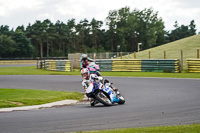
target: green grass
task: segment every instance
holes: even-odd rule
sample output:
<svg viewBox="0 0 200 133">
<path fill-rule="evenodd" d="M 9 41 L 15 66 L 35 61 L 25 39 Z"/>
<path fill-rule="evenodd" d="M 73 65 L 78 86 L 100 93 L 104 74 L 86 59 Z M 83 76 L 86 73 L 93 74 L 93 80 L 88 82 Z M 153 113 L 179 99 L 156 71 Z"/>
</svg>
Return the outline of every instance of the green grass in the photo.
<svg viewBox="0 0 200 133">
<path fill-rule="evenodd" d="M 79 71 L 73 72 L 69 72 L 53 71 L 49 71 L 42 69 L 37 69 L 36 66 L 29 66 L 27 67 L 0 67 L 0 75 L 80 75 L 80 72 Z"/>
<path fill-rule="evenodd" d="M 168 73 L 152 72 L 102 72 L 102 75 L 105 76 L 113 76 L 128 77 L 153 77 L 168 78 L 200 78 L 200 73 L 185 73 L 187 72 L 179 73 Z"/>
<path fill-rule="evenodd" d="M 169 59 L 181 59 L 181 49 L 183 52 L 183 65 L 185 70 L 186 68 L 186 59 L 189 58 L 197 58 L 197 49 L 200 49 L 200 35 L 195 35 L 190 37 L 189 37 L 179 40 L 166 44 L 156 47 L 142 51 L 136 53 L 136 58 L 139 59 L 148 59 L 149 57 L 149 51 L 151 51 L 151 59 L 164 59 L 164 49 L 166 52 L 166 58 Z M 133 54 L 129 54 L 131 55 L 123 56 L 123 59 L 134 59 Z"/>
<path fill-rule="evenodd" d="M 165 126 L 155 127 L 151 127 L 135 128 L 120 129 L 108 130 L 95 131 L 85 132 L 78 132 L 81 133 L 200 133 L 200 124 L 193 124 L 191 125 L 186 125 L 170 126 Z"/>
<path fill-rule="evenodd" d="M 1 67 L 0 70 L 0 75 L 80 75 L 80 71 L 78 70 L 71 72 L 65 72 L 53 71 L 49 71 L 42 69 L 36 69 L 36 67 L 34 66 L 28 67 Z M 180 73 L 169 73 L 151 72 L 101 72 L 102 74 L 102 76 L 113 76 L 130 77 L 160 77 L 165 78 L 163 77 L 170 78 L 200 78 L 200 73 L 188 73 L 184 72 Z"/>
<path fill-rule="evenodd" d="M 52 102 L 69 99 L 77 100 L 81 100 L 83 99 L 83 95 L 82 93 L 74 92 L 56 91 L 37 90 L 19 89 L 14 89 L 0 88 L 0 108 L 14 107 L 27 106 L 34 105 L 38 105 Z"/>
</svg>

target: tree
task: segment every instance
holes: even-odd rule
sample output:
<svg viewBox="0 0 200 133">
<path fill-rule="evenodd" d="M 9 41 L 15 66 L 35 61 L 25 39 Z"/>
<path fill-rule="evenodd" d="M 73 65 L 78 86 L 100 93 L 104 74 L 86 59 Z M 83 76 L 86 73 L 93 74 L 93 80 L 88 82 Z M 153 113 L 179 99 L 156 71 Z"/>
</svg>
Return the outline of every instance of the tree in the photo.
<svg viewBox="0 0 200 133">
<path fill-rule="evenodd" d="M 16 57 L 32 57 L 33 55 L 33 47 L 30 42 L 30 41 L 25 35 L 23 31 L 18 28 L 14 33 L 12 37 L 12 40 L 15 41 L 15 50 L 13 51 L 13 55 Z"/>
<path fill-rule="evenodd" d="M 142 44 L 142 48 L 145 49 L 150 48 L 157 45 L 157 43 L 163 44 L 164 40 L 164 23 L 161 18 L 158 17 L 158 12 L 154 12 L 151 8 L 149 9 L 145 9 L 141 11 L 137 10 L 134 11 L 137 16 L 138 20 L 139 28 L 138 33 L 139 31 L 139 39 L 138 39 Z M 157 39 L 159 38 L 160 40 Z"/>
<path fill-rule="evenodd" d="M 195 27 L 196 27 L 194 20 L 193 19 L 190 23 L 189 27 L 189 31 L 191 36 L 194 35 L 196 35 L 196 31 Z"/>
<path fill-rule="evenodd" d="M 191 21 L 189 26 L 185 26 L 185 25 L 178 26 L 178 22 L 176 20 L 175 23 L 174 27 L 175 29 L 171 31 L 168 35 L 171 42 L 174 41 L 187 37 L 191 36 L 196 34 L 196 28 L 195 30 L 196 25 L 194 24 L 194 20 Z"/>
<path fill-rule="evenodd" d="M 88 20 L 87 19 L 83 19 L 85 20 L 81 20 L 75 27 L 76 31 L 76 41 L 77 51 L 80 52 L 87 52 L 88 47 L 90 47 L 90 43 L 91 45 L 90 40 L 91 40 L 89 36 L 90 36 L 90 25 Z"/>
<path fill-rule="evenodd" d="M 0 57 L 1 57 L 5 58 L 14 57 L 13 54 L 13 53 L 15 50 L 15 43 L 12 39 L 11 36 L 4 35 L 0 35 L 0 50 L 1 48 L 0 53 Z"/>
<path fill-rule="evenodd" d="M 99 37 L 101 33 L 100 27 L 101 29 L 103 22 L 102 21 L 98 21 L 93 18 L 90 24 L 91 26 L 91 31 L 92 43 L 95 49 L 98 49 L 98 45 L 100 45 L 100 37 Z"/>
<path fill-rule="evenodd" d="M 164 35 L 165 34 L 164 27 L 164 23 L 161 18 L 158 18 L 158 12 L 154 12 L 151 8 L 149 9 L 145 9 L 141 11 L 136 9 L 132 11 L 131 12 L 129 7 L 124 7 L 126 8 L 122 8 L 117 11 L 116 10 L 109 12 L 109 16 L 107 18 L 107 25 L 109 26 L 112 39 L 111 42 L 113 42 L 113 40 L 118 40 L 116 44 L 115 42 L 115 47 L 112 43 L 112 47 L 117 48 L 118 45 L 120 45 L 120 49 L 123 51 L 135 51 L 137 50 L 137 46 L 138 42 L 143 44 L 143 49 L 146 49 L 151 47 L 157 45 L 157 43 L 161 44 L 163 43 L 165 38 Z M 115 34 L 115 39 L 113 38 L 114 36 Z"/>
<path fill-rule="evenodd" d="M 107 33 L 108 39 L 108 43 L 107 41 L 108 46 L 110 45 L 112 53 L 114 50 L 114 48 L 118 47 L 117 46 L 115 42 L 116 38 L 117 38 L 116 35 L 117 35 L 116 33 L 117 23 L 116 25 L 117 21 L 117 11 L 115 10 L 111 11 L 109 11 L 109 14 L 107 18 L 106 19 L 106 25 L 108 25 L 108 29 L 106 33 Z"/>
<path fill-rule="evenodd" d="M 29 33 L 31 30 L 31 37 L 36 44 L 37 46 L 39 43 L 40 49 L 40 56 L 42 59 L 43 55 L 43 46 L 46 41 L 47 51 L 47 55 L 48 57 L 48 52 L 49 48 L 47 47 L 49 47 L 48 40 L 48 33 L 49 29 L 48 31 L 50 24 L 51 26 L 51 21 L 47 19 L 42 22 L 40 21 L 39 20 L 34 23 L 31 27 L 31 29 L 29 26 Z"/>
<path fill-rule="evenodd" d="M 1 25 L 3 26 L 0 26 L 0 35 L 7 35 L 9 36 L 13 33 L 9 30 L 9 26 L 5 25 L 6 26 Z"/>
<path fill-rule="evenodd" d="M 77 34 L 76 28 L 75 19 L 71 19 L 69 20 L 68 20 L 67 24 L 69 31 L 69 36 L 68 34 L 69 38 L 69 49 L 70 47 L 69 52 L 73 52 L 72 53 L 77 51 L 77 45 L 76 47 L 77 43 L 76 33 Z"/>
<path fill-rule="evenodd" d="M 29 24 L 26 28 L 22 25 L 17 27 L 15 31 L 13 29 L 9 31 L 9 26 L 5 25 L 0 26 L 0 49 L 1 47 L 0 56 L 3 57 L 21 57 L 38 56 L 42 57 L 57 56 L 65 56 L 69 53 L 80 52 L 88 53 L 86 52 L 108 52 L 112 51 L 113 52 L 126 51 L 130 52 L 137 51 L 138 43 L 142 43 L 142 50 L 147 49 L 156 46 L 164 44 L 168 42 L 191 36 L 196 34 L 196 26 L 194 20 L 191 21 L 189 25 L 181 25 L 176 21 L 174 25 L 174 30 L 168 31 L 163 30 L 165 27 L 162 18 L 158 17 L 158 12 L 153 11 L 151 8 L 142 10 L 135 9 L 131 11 L 129 7 L 124 7 L 118 10 L 111 10 L 106 18 L 106 22 L 107 28 L 103 30 L 103 22 L 99 21 L 94 18 L 89 22 L 86 18 L 77 23 L 74 18 L 70 19 L 65 22 L 58 21 L 54 24 L 48 19 L 43 21 L 37 20 L 33 25 Z"/>
</svg>

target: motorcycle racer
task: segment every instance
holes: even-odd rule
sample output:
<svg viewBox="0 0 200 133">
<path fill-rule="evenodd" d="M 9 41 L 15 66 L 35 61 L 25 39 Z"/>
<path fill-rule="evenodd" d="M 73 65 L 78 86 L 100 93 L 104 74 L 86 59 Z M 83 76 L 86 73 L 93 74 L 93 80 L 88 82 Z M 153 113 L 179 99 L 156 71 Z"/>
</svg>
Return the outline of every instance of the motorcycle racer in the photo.
<svg viewBox="0 0 200 133">
<path fill-rule="evenodd" d="M 82 79 L 83 77 L 82 86 L 84 87 L 85 93 L 88 97 L 88 92 L 92 92 L 90 91 L 94 88 L 93 87 L 101 88 L 103 84 L 104 85 L 108 83 L 109 85 L 113 90 L 114 91 L 116 91 L 116 94 L 119 94 L 118 89 L 110 85 L 108 80 L 106 78 L 104 81 L 103 77 L 99 76 L 98 76 L 95 74 L 90 74 L 90 70 L 89 72 L 88 68 L 83 68 L 81 71 Z M 92 107 L 93 106 L 98 103 L 98 101 L 92 98 L 91 99 L 90 103 Z"/>
<path fill-rule="evenodd" d="M 79 59 L 81 60 L 80 63 L 80 68 L 82 69 L 87 67 L 88 65 L 88 61 L 93 62 L 95 62 L 86 55 L 88 54 L 82 54 L 81 58 Z"/>
</svg>

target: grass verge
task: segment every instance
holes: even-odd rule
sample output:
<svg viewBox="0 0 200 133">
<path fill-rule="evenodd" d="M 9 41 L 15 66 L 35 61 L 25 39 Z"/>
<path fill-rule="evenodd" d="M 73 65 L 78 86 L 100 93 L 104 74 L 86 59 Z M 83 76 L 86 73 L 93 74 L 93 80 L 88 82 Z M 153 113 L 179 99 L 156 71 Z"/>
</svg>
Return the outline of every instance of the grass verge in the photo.
<svg viewBox="0 0 200 133">
<path fill-rule="evenodd" d="M 200 133 L 200 124 L 193 124 L 191 125 L 184 125 L 172 126 L 168 126 L 152 127 L 135 128 L 120 129 L 108 130 L 95 131 L 83 132 L 76 132 L 79 133 Z"/>
<path fill-rule="evenodd" d="M 0 88 L 0 108 L 14 107 L 27 106 L 34 105 L 38 105 L 52 102 L 69 99 L 76 100 L 81 100 L 84 98 L 83 94 L 76 92 L 55 91 L 37 90 L 18 89 L 14 89 Z"/>
<path fill-rule="evenodd" d="M 114 76 L 129 77 L 153 77 L 168 78 L 200 78 L 200 73 L 185 73 L 187 72 L 179 73 L 168 73 L 152 72 L 102 72 L 102 75 L 105 76 Z"/>
<path fill-rule="evenodd" d="M 71 72 L 67 72 L 53 71 L 49 71 L 42 69 L 36 69 L 36 67 L 34 66 L 30 66 L 26 67 L 0 67 L 0 75 L 80 75 L 80 71 L 79 70 Z M 184 72 L 180 73 L 169 73 L 151 72 L 101 72 L 102 74 L 102 76 L 113 76 L 130 77 L 155 77 L 178 78 L 200 78 L 200 73 L 188 73 Z"/>
<path fill-rule="evenodd" d="M 136 53 L 137 60 L 138 59 L 148 59 L 149 57 L 149 51 L 151 51 L 151 59 L 164 59 L 164 51 L 166 51 L 166 59 L 181 59 L 181 49 L 183 52 L 183 68 L 186 69 L 187 67 L 187 61 L 185 61 L 189 58 L 193 58 L 196 59 L 197 57 L 197 49 L 199 49 L 200 47 L 200 35 L 196 35 L 192 36 L 185 38 L 172 42 L 162 45 L 145 50 Z M 134 58 L 133 54 L 128 55 L 124 56 L 123 55 L 123 59 L 132 59 Z"/>
<path fill-rule="evenodd" d="M 69 72 L 53 71 L 49 71 L 42 69 L 37 69 L 36 66 L 28 66 L 26 67 L 0 67 L 0 75 L 80 75 L 80 72 L 79 71 L 75 72 Z"/>
</svg>

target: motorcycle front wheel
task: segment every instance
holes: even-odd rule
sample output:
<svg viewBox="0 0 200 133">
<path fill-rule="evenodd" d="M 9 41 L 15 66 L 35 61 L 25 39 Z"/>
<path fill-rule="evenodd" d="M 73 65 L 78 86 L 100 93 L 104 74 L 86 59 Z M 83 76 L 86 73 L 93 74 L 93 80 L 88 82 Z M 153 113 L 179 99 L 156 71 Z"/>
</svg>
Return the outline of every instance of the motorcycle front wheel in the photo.
<svg viewBox="0 0 200 133">
<path fill-rule="evenodd" d="M 124 104 L 125 102 L 125 98 L 121 95 L 119 95 L 118 99 L 119 97 L 119 100 L 118 104 Z"/>
<path fill-rule="evenodd" d="M 102 92 L 101 91 L 97 93 L 95 97 L 96 99 L 97 100 L 101 103 L 106 106 L 111 106 L 112 104 L 111 100 Z"/>
</svg>

